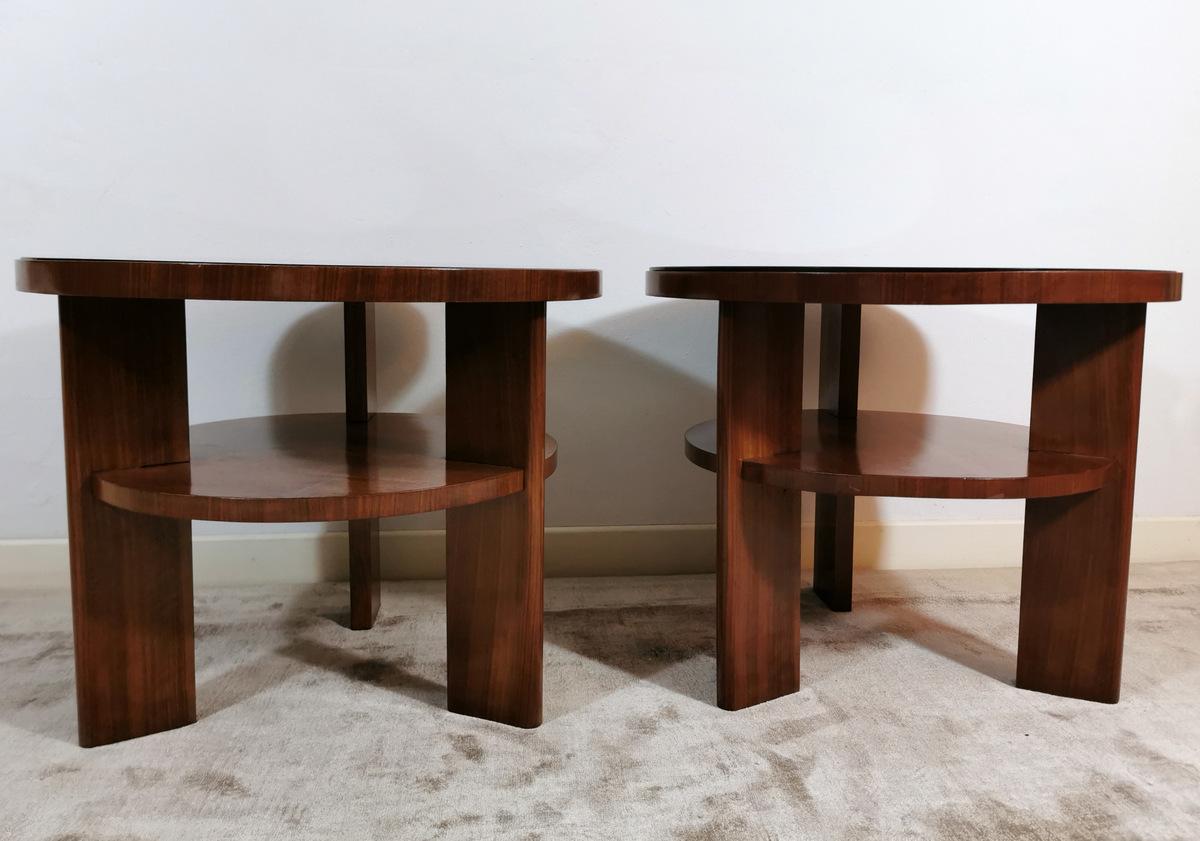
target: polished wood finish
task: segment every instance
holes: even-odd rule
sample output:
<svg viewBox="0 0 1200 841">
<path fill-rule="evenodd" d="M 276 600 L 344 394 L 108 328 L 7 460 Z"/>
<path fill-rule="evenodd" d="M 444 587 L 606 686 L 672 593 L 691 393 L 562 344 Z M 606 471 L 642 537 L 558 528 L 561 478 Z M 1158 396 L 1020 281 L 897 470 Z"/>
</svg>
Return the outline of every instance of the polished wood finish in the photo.
<svg viewBox="0 0 1200 841">
<path fill-rule="evenodd" d="M 360 302 L 348 302 L 343 305 L 345 394 L 346 418 L 349 424 L 362 424 L 368 422 L 376 411 L 377 399 L 377 380 L 375 358 L 375 304 Z"/>
<path fill-rule="evenodd" d="M 744 480 L 740 467 L 745 459 L 798 449 L 802 392 L 804 307 L 721 302 L 719 318 L 717 387 L 718 419 L 717 466 L 718 490 L 717 686 L 720 707 L 736 710 L 796 691 L 799 685 L 800 575 L 800 496 Z"/>
<path fill-rule="evenodd" d="M 348 302 L 360 301 L 479 302 L 573 300 L 597 297 L 600 293 L 600 273 L 592 270 L 251 264 L 108 260 L 74 260 L 30 258 L 17 261 L 17 288 L 23 291 L 61 295 L 155 299 L 190 299 Z"/>
<path fill-rule="evenodd" d="M 1168 271 L 1116 270 L 788 267 L 663 267 L 647 271 L 647 294 L 655 296 L 711 300 L 789 303 L 888 304 L 1125 303 L 1180 300 L 1182 280 L 1181 273 Z"/>
<path fill-rule="evenodd" d="M 375 334 L 374 303 L 348 302 L 343 305 L 345 392 L 347 433 L 348 441 L 361 443 L 367 435 L 366 425 L 374 415 L 376 403 Z M 348 521 L 348 550 L 351 630 L 365 630 L 372 628 L 379 610 L 381 597 L 379 523 L 378 519 Z"/>
<path fill-rule="evenodd" d="M 819 408 L 849 424 L 856 422 L 858 405 L 861 322 L 861 306 L 846 304 L 821 304 L 821 339 L 819 393 Z M 854 522 L 854 496 L 817 494 L 815 501 L 813 590 L 831 610 L 842 612 L 851 610 L 852 598 Z"/>
<path fill-rule="evenodd" d="M 345 418 L 340 412 L 245 418 L 198 425 L 191 428 L 191 461 L 98 472 L 93 479 L 98 497 L 109 505 L 140 513 L 171 518 L 247 522 L 318 522 L 374 519 L 468 505 L 520 492 L 526 483 L 522 468 L 447 459 L 443 420 L 437 416 L 379 413 L 365 426 L 365 436 L 348 436 Z M 558 445 L 547 436 L 542 439 L 543 472 L 553 472 Z"/>
<path fill-rule="evenodd" d="M 1017 686 L 1084 699 L 1115 702 L 1119 695 L 1146 302 L 1179 300 L 1183 281 L 1179 272 L 1126 270 L 720 267 L 652 268 L 646 275 L 650 295 L 720 300 L 722 335 L 754 335 L 750 342 L 769 343 L 763 323 L 772 318 L 799 320 L 793 313 L 805 303 L 822 303 L 822 371 L 820 409 L 801 413 L 788 400 L 771 423 L 794 430 L 787 445 L 775 440 L 787 434 L 750 436 L 755 450 L 735 459 L 723 446 L 726 435 L 742 436 L 743 423 L 731 434 L 728 405 L 720 400 L 718 419 L 693 426 L 684 437 L 688 459 L 718 474 L 718 491 L 754 483 L 787 491 L 812 491 L 818 493 L 815 588 L 833 609 L 850 608 L 852 511 L 846 504 L 856 495 L 950 498 L 1027 498 L 1017 676 Z M 956 418 L 855 410 L 861 304 L 975 304 L 1035 302 L 1038 306 L 1031 427 Z M 798 349 L 777 343 L 770 364 L 782 368 L 776 382 L 758 382 L 740 410 L 753 415 L 773 388 L 782 394 L 796 390 L 790 367 L 799 357 Z M 756 513 L 755 527 L 782 542 L 791 539 L 775 510 Z M 725 536 L 744 528 L 740 509 L 719 512 L 720 551 L 726 552 Z M 721 350 L 718 379 L 739 376 L 754 366 Z M 737 656 L 720 630 L 730 619 L 723 608 L 718 618 L 718 670 Z M 718 602 L 739 597 L 735 584 L 720 580 Z M 768 566 L 755 572 L 773 581 L 782 571 Z M 744 612 L 755 616 L 763 611 L 755 605 Z"/>
<path fill-rule="evenodd" d="M 60 295 L 68 490 L 81 743 L 93 746 L 195 721 L 190 521 L 348 521 L 352 628 L 370 628 L 379 610 L 379 518 L 450 508 L 448 520 L 448 692 L 450 709 L 528 728 L 541 722 L 543 486 L 556 465 L 557 445 L 545 433 L 545 301 L 597 297 L 601 273 L 588 270 L 282 265 L 32 259 L 17 261 L 18 289 Z M 346 413 L 238 419 L 192 427 L 187 426 L 184 298 L 237 300 L 326 301 L 343 304 Z M 447 420 L 374 412 L 374 301 L 447 302 Z"/>
<path fill-rule="evenodd" d="M 955 499 L 1012 499 L 1064 496 L 1096 490 L 1112 480 L 1114 463 L 1108 457 L 1029 450 L 1029 431 L 1025 426 L 957 417 L 887 412 L 859 411 L 856 425 L 818 410 L 804 410 L 798 451 L 742 460 L 742 479 L 789 490 L 851 496 L 881 496 Z M 691 427 L 686 434 L 688 459 L 710 471 L 720 464 L 714 449 L 718 422 L 710 421 Z"/>
<path fill-rule="evenodd" d="M 59 302 L 68 513 L 79 738 L 85 748 L 187 725 L 196 719 L 190 523 L 142 516 L 105 505 L 96 498 L 91 481 L 93 471 L 183 461 L 188 458 L 187 383 L 183 301 L 120 301 L 66 297 Z"/>
<path fill-rule="evenodd" d="M 545 404 L 545 305 L 541 303 L 447 305 L 447 455 L 454 459 L 510 466 L 526 478 L 519 493 L 447 512 L 447 562 L 448 706 L 451 711 L 522 727 L 538 727 L 542 718 L 543 572 L 543 451 Z"/>
<path fill-rule="evenodd" d="M 1082 453 L 1114 461 L 1114 479 L 1093 493 L 1060 499 L 1028 501 L 1026 508 L 1016 683 L 1019 687 L 1089 700 L 1115 703 L 1119 699 L 1129 558 L 1145 320 L 1145 304 L 1117 306 L 1040 306 L 1037 315 L 1029 447 L 1037 451 Z"/>
<path fill-rule="evenodd" d="M 380 608 L 381 598 L 380 524 L 378 518 L 348 521 L 349 573 L 350 605 L 349 625 L 352 630 L 367 630 L 373 627 Z"/>
</svg>

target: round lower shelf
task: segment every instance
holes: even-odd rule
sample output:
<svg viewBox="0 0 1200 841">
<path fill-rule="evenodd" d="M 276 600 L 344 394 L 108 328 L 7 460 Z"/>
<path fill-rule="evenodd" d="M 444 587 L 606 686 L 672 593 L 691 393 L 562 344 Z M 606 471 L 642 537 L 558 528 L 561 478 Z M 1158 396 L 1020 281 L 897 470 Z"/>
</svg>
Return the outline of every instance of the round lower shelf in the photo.
<svg viewBox="0 0 1200 841">
<path fill-rule="evenodd" d="M 856 424 L 819 410 L 803 411 L 800 451 L 741 461 L 742 479 L 785 489 L 840 495 L 978 499 L 1033 498 L 1064 496 L 1096 490 L 1108 482 L 1114 462 L 1102 457 L 1028 450 L 1029 428 L 1019 425 L 955 417 L 891 412 L 859 411 Z M 708 421 L 689 428 L 685 436 L 685 450 L 690 461 L 711 471 L 717 470 L 717 422 Z"/>
<path fill-rule="evenodd" d="M 182 519 L 253 522 L 305 522 L 368 519 L 431 511 L 476 503 L 518 492 L 524 487 L 524 470 L 517 468 L 446 460 L 443 418 L 408 414 L 376 414 L 368 424 L 348 426 L 343 414 L 285 415 L 228 420 L 191 427 L 191 461 L 96 473 L 93 480 L 96 495 L 106 503 L 133 512 Z M 556 468 L 557 443 L 548 435 L 545 440 L 546 476 Z"/>
</svg>

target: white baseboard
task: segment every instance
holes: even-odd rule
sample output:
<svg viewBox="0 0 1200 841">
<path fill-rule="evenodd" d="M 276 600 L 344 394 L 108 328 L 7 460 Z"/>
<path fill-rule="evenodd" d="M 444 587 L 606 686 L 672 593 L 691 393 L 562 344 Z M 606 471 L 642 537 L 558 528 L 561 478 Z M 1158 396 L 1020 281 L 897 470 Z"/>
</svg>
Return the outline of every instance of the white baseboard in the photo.
<svg viewBox="0 0 1200 841">
<path fill-rule="evenodd" d="M 714 570 L 715 527 L 711 525 L 663 525 L 657 526 L 557 527 L 546 529 L 545 568 L 548 576 L 573 576 L 704 573 Z M 945 521 L 856 524 L 856 567 L 882 569 L 978 568 L 1016 566 L 1020 564 L 1023 524 L 1019 521 Z M 282 582 L 302 583 L 346 579 L 346 536 L 340 532 L 195 537 L 194 544 L 194 577 L 197 585 Z M 69 582 L 67 545 L 65 539 L 0 540 L 0 588 L 67 587 Z M 440 531 L 397 530 L 381 533 L 383 577 L 390 579 L 438 579 L 444 575 L 444 533 Z M 1135 520 L 1131 554 L 1133 562 L 1200 560 L 1200 517 L 1148 518 Z M 806 522 L 803 563 L 810 563 L 812 524 Z"/>
</svg>

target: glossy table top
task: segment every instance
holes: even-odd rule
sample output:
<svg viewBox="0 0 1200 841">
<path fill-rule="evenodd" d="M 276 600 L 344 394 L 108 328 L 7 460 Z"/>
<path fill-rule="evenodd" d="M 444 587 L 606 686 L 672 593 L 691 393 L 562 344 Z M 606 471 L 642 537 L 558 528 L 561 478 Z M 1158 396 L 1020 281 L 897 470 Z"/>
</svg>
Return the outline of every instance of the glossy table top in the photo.
<svg viewBox="0 0 1200 841">
<path fill-rule="evenodd" d="M 649 269 L 646 276 L 646 294 L 660 297 L 774 303 L 924 304 L 1128 303 L 1175 301 L 1181 298 L 1182 276 L 1178 271 L 1092 269 L 795 267 L 793 267 L 662 267 Z"/>
<path fill-rule="evenodd" d="M 20 291 L 73 296 L 129 298 L 344 302 L 525 302 L 587 299 L 600 296 L 600 272 L 595 270 L 518 268 L 475 268 L 177 262 L 28 258 L 16 261 L 17 287 Z"/>
</svg>

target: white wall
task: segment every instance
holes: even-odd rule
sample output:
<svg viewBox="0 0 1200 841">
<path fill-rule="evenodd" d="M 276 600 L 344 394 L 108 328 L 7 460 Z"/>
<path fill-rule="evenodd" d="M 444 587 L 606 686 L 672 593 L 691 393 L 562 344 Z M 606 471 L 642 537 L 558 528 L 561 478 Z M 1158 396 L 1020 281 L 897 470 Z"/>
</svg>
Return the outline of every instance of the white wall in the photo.
<svg viewBox="0 0 1200 841">
<path fill-rule="evenodd" d="M 6 1 L 0 11 L 0 267 L 22 255 L 219 260 L 599 267 L 606 273 L 602 300 L 550 305 L 549 425 L 561 442 L 561 468 L 548 487 L 548 525 L 705 523 L 714 518 L 712 480 L 682 458 L 681 430 L 713 413 L 716 305 L 645 298 L 642 272 L 650 265 L 681 263 L 878 264 L 1151 267 L 1185 271 L 1185 302 L 1150 307 L 1136 505 L 1141 517 L 1200 517 L 1200 235 L 1200 6 L 1193 2 L 878 2 L 166 3 Z M 1025 422 L 1028 414 L 1033 308 L 872 308 L 865 314 L 863 404 Z M 193 419 L 337 408 L 340 404 L 339 314 L 335 306 L 192 302 L 188 308 Z M 7 267 L 0 291 L 0 406 L 0 538 L 41 538 L 65 533 L 55 305 L 50 297 L 16 294 Z M 436 408 L 442 401 L 440 307 L 392 305 L 380 312 L 382 389 L 394 409 Z M 1021 504 L 888 501 L 860 505 L 865 520 L 1015 519 Z M 437 527 L 432 515 L 394 526 Z M 209 524 L 200 533 L 228 533 L 240 527 Z"/>
</svg>

